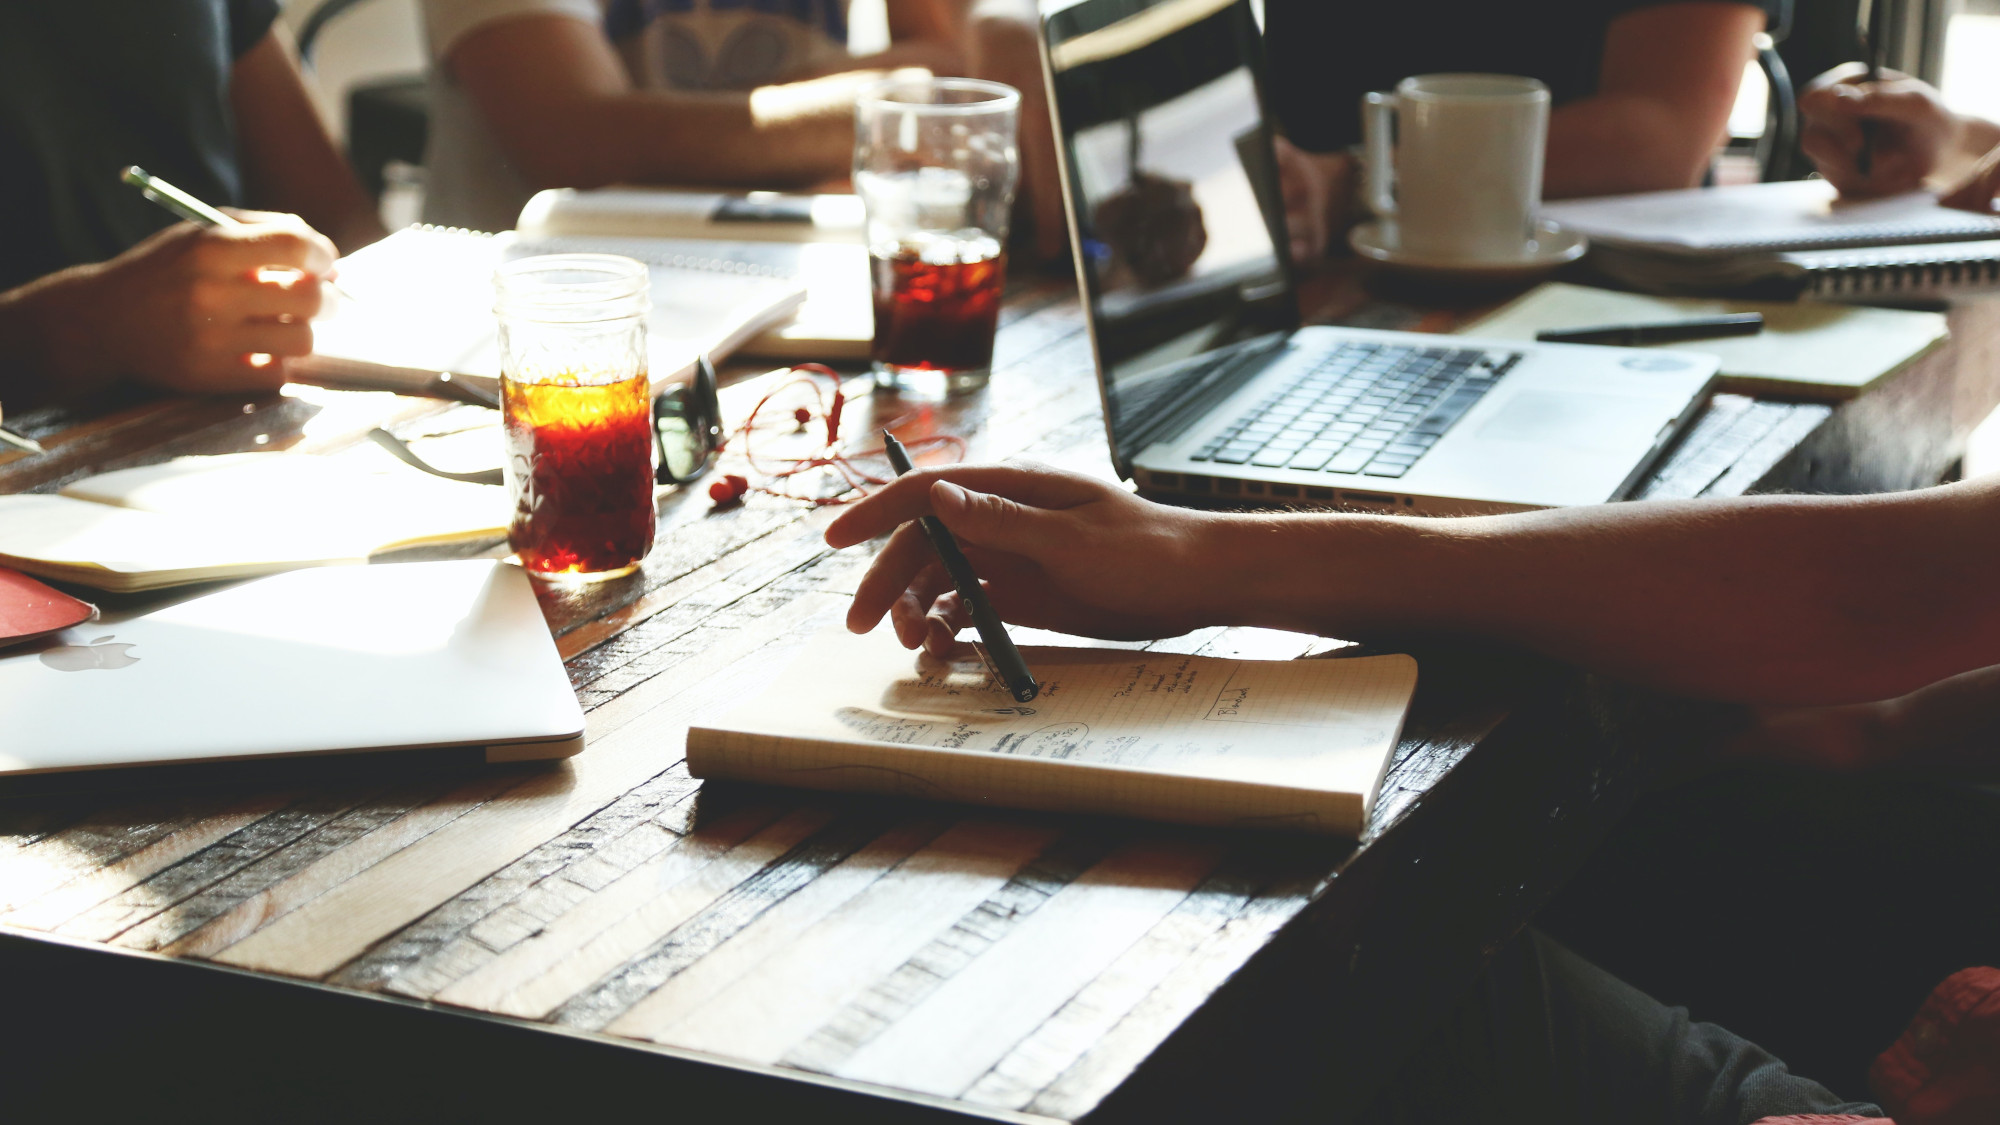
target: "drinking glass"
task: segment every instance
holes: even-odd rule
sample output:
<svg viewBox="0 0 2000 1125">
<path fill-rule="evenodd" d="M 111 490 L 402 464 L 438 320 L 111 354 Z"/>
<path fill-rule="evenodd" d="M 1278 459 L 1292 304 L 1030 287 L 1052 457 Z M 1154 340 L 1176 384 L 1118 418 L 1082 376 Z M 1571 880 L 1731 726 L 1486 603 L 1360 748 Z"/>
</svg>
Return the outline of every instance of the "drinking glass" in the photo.
<svg viewBox="0 0 2000 1125">
<path fill-rule="evenodd" d="M 571 254 L 525 258 L 499 268 L 495 278 L 502 370 L 501 389 L 506 453 L 505 476 L 514 504 L 508 539 L 525 569 L 536 575 L 594 582 L 632 572 L 652 547 L 655 529 L 653 404 L 646 351 L 649 275 L 643 263 L 615 255 Z"/>
<path fill-rule="evenodd" d="M 990 376 L 994 338 L 1005 273 L 1005 243 L 1020 169 L 1016 139 L 1020 94 L 1010 86 L 971 78 L 890 79 L 869 88 L 857 99 L 854 182 L 866 211 L 866 236 L 870 253 L 875 323 L 871 356 L 878 385 L 921 396 L 953 394 L 983 387 Z"/>
</svg>

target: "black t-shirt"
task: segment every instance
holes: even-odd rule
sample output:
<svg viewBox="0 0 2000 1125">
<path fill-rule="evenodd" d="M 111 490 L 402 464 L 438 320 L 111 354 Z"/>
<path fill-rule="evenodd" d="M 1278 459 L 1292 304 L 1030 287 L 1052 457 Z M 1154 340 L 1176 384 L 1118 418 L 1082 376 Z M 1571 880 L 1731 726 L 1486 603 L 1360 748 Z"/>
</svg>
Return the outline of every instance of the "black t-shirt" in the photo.
<svg viewBox="0 0 2000 1125">
<path fill-rule="evenodd" d="M 265 36 L 278 11 L 276 0 L 0 0 L 0 291 L 77 263 L 106 260 L 176 219 L 117 180 L 119 169 L 134 163 L 212 204 L 241 203 L 242 186 L 228 95 L 234 61 Z"/>
<path fill-rule="evenodd" d="M 1451 72 L 1501 73 L 1534 77 L 1548 85 L 1556 106 L 1594 93 L 1598 82 L 1606 27 L 1621 14 L 1675 0 L 1266 0 L 1265 37 L 1273 110 L 1290 138 L 1305 149 L 1330 152 L 1360 140 L 1360 97 L 1371 90 L 1391 91 L 1401 79 L 1416 74 Z M 1754 4 L 1769 11 L 1782 0 L 1763 0 Z"/>
</svg>

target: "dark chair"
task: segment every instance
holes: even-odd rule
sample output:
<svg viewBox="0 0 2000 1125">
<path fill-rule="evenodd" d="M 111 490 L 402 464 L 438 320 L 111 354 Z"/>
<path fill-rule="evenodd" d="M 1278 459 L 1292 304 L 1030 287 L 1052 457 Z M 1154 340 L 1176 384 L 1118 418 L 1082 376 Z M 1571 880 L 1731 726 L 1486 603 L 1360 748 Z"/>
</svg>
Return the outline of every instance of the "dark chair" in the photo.
<svg viewBox="0 0 2000 1125">
<path fill-rule="evenodd" d="M 380 79 L 355 85 L 348 93 L 348 158 L 364 188 L 379 202 L 385 187 L 385 168 L 392 159 L 416 166 L 422 166 L 428 137 L 429 101 L 427 82 L 421 74 Z M 302 61 L 310 67 L 317 38 L 329 23 L 367 0 L 326 0 L 311 12 L 298 33 L 297 44 Z"/>
<path fill-rule="evenodd" d="M 1758 141 L 1756 154 L 1761 181 L 1770 182 L 1800 178 L 1805 164 L 1798 149 L 1799 124 L 1795 90 L 1788 67 L 1778 47 L 1789 38 L 1792 28 L 1793 0 L 1780 0 L 1777 11 L 1759 42 L 1757 60 L 1767 79 L 1769 90 L 1765 129 Z"/>
</svg>

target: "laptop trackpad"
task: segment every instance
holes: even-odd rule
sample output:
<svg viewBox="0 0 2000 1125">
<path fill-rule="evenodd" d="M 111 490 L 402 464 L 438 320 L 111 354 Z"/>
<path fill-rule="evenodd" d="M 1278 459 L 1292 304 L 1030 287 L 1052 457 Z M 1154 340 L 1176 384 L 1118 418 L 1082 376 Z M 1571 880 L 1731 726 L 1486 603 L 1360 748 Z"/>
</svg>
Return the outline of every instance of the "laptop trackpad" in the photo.
<svg viewBox="0 0 2000 1125">
<path fill-rule="evenodd" d="M 1478 439 L 1561 447 L 1595 453 L 1620 454 L 1650 447 L 1662 424 L 1660 404 L 1655 400 L 1625 396 L 1569 392 L 1524 391 L 1510 400 L 1474 432 Z"/>
</svg>

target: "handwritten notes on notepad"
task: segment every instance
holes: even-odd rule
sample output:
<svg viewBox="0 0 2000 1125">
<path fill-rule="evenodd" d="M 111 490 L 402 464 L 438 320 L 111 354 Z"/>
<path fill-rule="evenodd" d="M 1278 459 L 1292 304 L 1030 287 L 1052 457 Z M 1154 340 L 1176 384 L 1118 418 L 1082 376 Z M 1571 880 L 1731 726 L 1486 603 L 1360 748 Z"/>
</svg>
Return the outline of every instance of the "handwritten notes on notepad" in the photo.
<svg viewBox="0 0 2000 1125">
<path fill-rule="evenodd" d="M 1102 812 L 1208 824 L 1252 824 L 1357 835 L 1395 743 L 1415 685 L 1415 661 L 1405 656 L 1296 661 L 1256 661 L 1120 650 L 1023 648 L 1043 690 L 1031 704 L 1017 704 L 975 655 L 946 662 L 902 650 L 886 629 L 863 637 L 834 632 L 815 639 L 763 694 L 718 720 L 689 730 L 689 766 L 696 775 L 821 788 L 874 791 L 1035 808 Z"/>
</svg>

